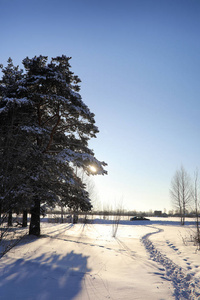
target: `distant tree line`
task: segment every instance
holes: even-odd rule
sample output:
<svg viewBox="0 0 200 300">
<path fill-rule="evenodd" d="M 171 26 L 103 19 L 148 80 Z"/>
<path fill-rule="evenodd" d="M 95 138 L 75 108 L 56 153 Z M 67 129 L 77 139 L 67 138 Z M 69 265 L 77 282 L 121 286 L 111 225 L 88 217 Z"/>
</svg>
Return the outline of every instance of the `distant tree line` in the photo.
<svg viewBox="0 0 200 300">
<path fill-rule="evenodd" d="M 96 136 L 98 129 L 95 124 L 94 115 L 83 101 L 79 93 L 81 80 L 71 71 L 70 58 L 63 55 L 53 58 L 49 61 L 47 56 L 36 56 L 31 59 L 27 57 L 22 61 L 25 70 L 20 70 L 18 66 L 14 66 L 10 57 L 6 68 L 1 65 L 2 75 L 0 82 L 0 216 L 5 212 L 12 216 L 12 211 L 24 213 L 24 225 L 26 225 L 27 212 L 31 213 L 31 220 L 29 230 L 29 234 L 40 235 L 40 220 L 41 206 L 45 205 L 53 207 L 58 204 L 74 210 L 88 211 L 92 207 L 89 195 L 83 182 L 77 173 L 77 168 L 83 170 L 87 175 L 94 174 L 99 174 L 103 175 L 107 173 L 104 168 L 107 164 L 96 159 L 93 151 L 88 147 L 88 141 Z M 96 168 L 91 169 L 91 165 Z"/>
</svg>

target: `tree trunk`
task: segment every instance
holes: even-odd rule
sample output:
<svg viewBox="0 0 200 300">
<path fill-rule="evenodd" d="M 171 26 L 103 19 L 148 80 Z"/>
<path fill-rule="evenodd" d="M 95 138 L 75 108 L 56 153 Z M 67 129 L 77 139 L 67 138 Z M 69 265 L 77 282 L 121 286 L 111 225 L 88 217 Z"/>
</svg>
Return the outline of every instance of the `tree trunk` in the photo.
<svg viewBox="0 0 200 300">
<path fill-rule="evenodd" d="M 8 227 L 11 226 L 12 226 L 12 210 L 9 210 L 8 219 Z"/>
<path fill-rule="evenodd" d="M 62 204 L 61 206 L 61 223 L 65 222 L 64 221 L 64 210 Z"/>
<path fill-rule="evenodd" d="M 27 227 L 27 210 L 23 210 L 23 214 L 22 227 Z"/>
<path fill-rule="evenodd" d="M 2 209 L 2 204 L 0 202 L 0 224 L 1 226 L 1 221 Z"/>
<path fill-rule="evenodd" d="M 184 203 L 183 210 L 183 221 L 182 225 L 185 225 L 185 218 L 186 212 L 185 205 Z"/>
<path fill-rule="evenodd" d="M 197 212 L 196 216 L 196 220 L 197 234 L 197 241 L 200 247 L 200 234 L 199 221 L 199 217 Z"/>
<path fill-rule="evenodd" d="M 179 211 L 180 215 L 181 222 L 180 222 L 182 226 L 183 224 L 183 219 L 182 208 L 180 206 L 180 213 Z"/>
<path fill-rule="evenodd" d="M 196 199 L 195 203 L 196 215 L 196 221 L 197 235 L 197 241 L 199 245 L 200 248 L 200 232 L 199 223 L 199 219 L 198 204 Z"/>
<path fill-rule="evenodd" d="M 74 214 L 73 217 L 73 224 L 79 223 L 78 222 L 78 218 L 77 214 Z"/>
<path fill-rule="evenodd" d="M 34 205 L 34 206 L 31 210 L 31 218 L 29 230 L 29 235 L 34 235 L 39 236 L 40 234 L 40 200 L 36 199 Z"/>
</svg>

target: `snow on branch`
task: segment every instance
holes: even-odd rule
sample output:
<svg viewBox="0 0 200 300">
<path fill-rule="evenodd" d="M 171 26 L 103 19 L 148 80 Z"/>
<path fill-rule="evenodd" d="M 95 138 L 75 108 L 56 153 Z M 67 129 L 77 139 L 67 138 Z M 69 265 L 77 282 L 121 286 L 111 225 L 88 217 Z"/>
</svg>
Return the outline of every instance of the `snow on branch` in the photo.
<svg viewBox="0 0 200 300">
<path fill-rule="evenodd" d="M 76 98 L 77 102 L 78 100 L 79 106 L 77 107 L 76 105 L 76 110 L 90 116 L 91 117 L 95 116 L 93 115 L 95 114 L 91 113 L 87 105 L 83 102 L 81 97 L 79 93 L 76 92 L 71 89 L 69 91 L 72 97 Z M 73 107 L 75 107 L 74 104 Z"/>
<path fill-rule="evenodd" d="M 71 162 L 75 165 L 79 167 L 83 167 L 88 173 L 89 174 L 98 175 L 102 175 L 107 174 L 107 172 L 103 167 L 107 165 L 105 162 L 101 162 L 94 157 L 93 155 L 86 153 L 81 153 L 75 152 L 69 149 L 65 149 L 58 154 L 56 158 L 58 162 L 62 163 Z M 91 171 L 90 167 L 91 165 L 95 167 L 96 171 L 94 172 Z"/>
<path fill-rule="evenodd" d="M 23 130 L 27 132 L 27 133 L 42 134 L 45 132 L 47 132 L 47 130 L 43 128 L 34 126 L 21 126 L 21 130 Z"/>
<path fill-rule="evenodd" d="M 33 102 L 25 97 L 23 98 L 18 99 L 16 98 L 3 98 L 2 102 L 5 103 L 5 106 L 1 108 L 0 109 L 0 113 L 5 112 L 7 112 L 12 105 L 16 105 L 20 107 L 22 107 L 24 105 L 28 105 L 32 103 Z"/>
</svg>

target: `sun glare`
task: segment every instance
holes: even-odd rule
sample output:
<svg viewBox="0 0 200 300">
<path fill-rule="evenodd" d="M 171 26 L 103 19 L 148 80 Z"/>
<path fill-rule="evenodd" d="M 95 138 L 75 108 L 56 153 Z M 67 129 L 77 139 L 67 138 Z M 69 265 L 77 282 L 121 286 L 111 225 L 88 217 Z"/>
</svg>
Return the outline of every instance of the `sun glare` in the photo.
<svg viewBox="0 0 200 300">
<path fill-rule="evenodd" d="M 97 171 L 96 167 L 92 166 L 89 167 L 91 172 L 94 173 Z"/>
</svg>

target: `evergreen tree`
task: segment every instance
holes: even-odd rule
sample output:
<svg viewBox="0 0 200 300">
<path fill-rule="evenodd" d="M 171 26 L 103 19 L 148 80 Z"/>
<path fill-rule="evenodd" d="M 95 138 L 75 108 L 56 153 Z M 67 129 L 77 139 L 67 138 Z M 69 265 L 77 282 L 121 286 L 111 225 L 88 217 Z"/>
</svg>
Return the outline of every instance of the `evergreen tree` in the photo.
<svg viewBox="0 0 200 300">
<path fill-rule="evenodd" d="M 19 202 L 15 200 L 17 196 L 19 198 L 17 191 L 20 191 L 20 187 L 27 175 L 28 170 L 25 172 L 27 156 L 27 150 L 28 142 L 21 128 L 23 124 L 27 124 L 30 115 L 29 110 L 31 104 L 28 99 L 24 95 L 24 90 L 21 85 L 23 78 L 23 71 L 13 65 L 11 58 L 8 59 L 8 67 L 4 68 L 1 66 L 3 75 L 0 84 L 0 216 L 2 210 L 5 212 L 12 211 L 12 209 L 17 207 Z M 20 206 L 23 206 L 21 201 Z"/>
<path fill-rule="evenodd" d="M 94 115 L 84 103 L 79 93 L 79 88 L 80 79 L 71 72 L 69 62 L 70 58 L 65 56 L 53 58 L 48 64 L 48 57 L 44 56 L 23 59 L 25 74 L 18 67 L 14 67 L 11 59 L 9 59 L 7 68 L 2 68 L 3 76 L 0 82 L 0 157 L 1 161 L 0 170 L 1 187 L 0 192 L 0 207 L 9 211 L 19 208 L 24 211 L 31 210 L 31 220 L 29 234 L 40 235 L 40 208 L 42 203 L 46 203 L 51 206 L 60 203 L 73 209 L 90 210 L 91 206 L 89 195 L 84 184 L 75 172 L 76 167 L 81 168 L 88 174 L 92 173 L 89 166 L 94 165 L 96 169 L 96 174 L 107 174 L 104 169 L 105 163 L 99 161 L 94 157 L 94 153 L 88 146 L 88 141 L 96 136 L 98 129 L 95 125 Z"/>
<path fill-rule="evenodd" d="M 71 72 L 69 61 L 71 59 L 65 56 L 53 58 L 48 64 L 48 58 L 44 56 L 39 56 L 32 59 L 26 58 L 23 62 L 26 72 L 25 80 L 23 86 L 27 99 L 32 103 L 31 120 L 31 125 L 24 126 L 23 129 L 34 147 L 34 152 L 32 156 L 32 174 L 29 180 L 33 191 L 32 196 L 34 203 L 32 210 L 30 229 L 30 234 L 40 235 L 40 206 L 42 202 L 47 202 L 52 205 L 59 201 L 70 207 L 75 207 L 83 210 L 87 210 L 91 208 L 89 197 L 84 185 L 73 170 L 75 166 L 81 168 L 89 174 L 91 164 L 95 165 L 97 170 L 97 174 L 107 174 L 103 167 L 107 164 L 97 161 L 93 152 L 88 146 L 89 139 L 95 137 L 99 130 L 95 125 L 94 115 L 83 102 L 79 93 L 80 87 L 79 88 L 80 79 Z"/>
</svg>

